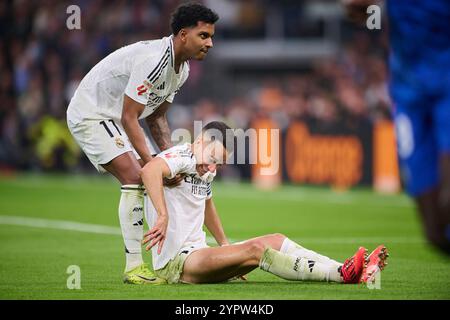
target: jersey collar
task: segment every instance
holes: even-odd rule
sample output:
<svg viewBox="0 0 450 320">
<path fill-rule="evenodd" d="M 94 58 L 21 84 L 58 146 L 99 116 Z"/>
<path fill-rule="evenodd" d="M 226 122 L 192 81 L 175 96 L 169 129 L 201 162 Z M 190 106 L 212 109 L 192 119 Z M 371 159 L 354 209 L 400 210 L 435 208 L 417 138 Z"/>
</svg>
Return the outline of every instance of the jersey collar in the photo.
<svg viewBox="0 0 450 320">
<path fill-rule="evenodd" d="M 169 38 L 169 42 L 171 57 L 171 62 L 172 68 L 176 67 L 174 65 L 175 56 L 174 51 L 173 39 L 173 35 L 170 35 Z"/>
<path fill-rule="evenodd" d="M 175 57 L 173 41 L 173 34 L 169 36 L 169 42 L 171 63 L 172 69 L 176 76 L 180 77 L 182 73 L 182 71 L 186 62 L 183 62 L 180 66 L 178 73 L 175 70 L 175 64 L 174 66 L 175 61 Z"/>
</svg>

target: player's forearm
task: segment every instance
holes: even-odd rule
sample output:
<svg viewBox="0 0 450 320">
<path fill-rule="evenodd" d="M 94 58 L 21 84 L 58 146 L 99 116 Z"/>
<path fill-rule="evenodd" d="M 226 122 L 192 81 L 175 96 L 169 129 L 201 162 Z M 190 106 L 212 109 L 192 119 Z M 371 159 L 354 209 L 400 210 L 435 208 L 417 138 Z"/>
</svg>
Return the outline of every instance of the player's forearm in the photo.
<svg viewBox="0 0 450 320">
<path fill-rule="evenodd" d="M 230 244 L 226 236 L 219 216 L 217 213 L 216 209 L 212 200 L 207 200 L 205 210 L 205 225 L 210 232 L 216 240 L 219 245 Z"/>
<path fill-rule="evenodd" d="M 171 133 L 169 125 L 165 113 L 155 118 L 148 118 L 147 121 L 150 131 L 155 142 L 158 146 L 161 151 L 163 151 L 173 146 L 171 139 Z"/>
<path fill-rule="evenodd" d="M 122 119 L 122 123 L 123 127 L 129 138 L 131 143 L 144 162 L 145 163 L 149 162 L 152 158 L 152 157 L 146 143 L 145 139 L 144 132 L 140 126 L 137 118 L 126 117 Z"/>
<path fill-rule="evenodd" d="M 141 171 L 141 178 L 147 192 L 158 215 L 168 216 L 168 213 L 166 205 L 164 196 L 163 183 L 163 175 L 161 170 L 150 162 L 145 165 Z"/>
</svg>

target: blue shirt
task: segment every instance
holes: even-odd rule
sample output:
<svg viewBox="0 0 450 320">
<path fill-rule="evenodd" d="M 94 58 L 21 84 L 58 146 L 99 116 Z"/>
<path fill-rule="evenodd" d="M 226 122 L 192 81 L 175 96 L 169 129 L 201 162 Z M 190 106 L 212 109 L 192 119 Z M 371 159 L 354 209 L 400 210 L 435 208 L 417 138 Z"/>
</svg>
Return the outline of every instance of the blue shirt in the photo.
<svg viewBox="0 0 450 320">
<path fill-rule="evenodd" d="M 388 0 L 387 5 L 389 24 L 390 48 L 390 68 L 393 85 L 401 83 L 432 93 L 450 89 L 450 0 Z"/>
</svg>

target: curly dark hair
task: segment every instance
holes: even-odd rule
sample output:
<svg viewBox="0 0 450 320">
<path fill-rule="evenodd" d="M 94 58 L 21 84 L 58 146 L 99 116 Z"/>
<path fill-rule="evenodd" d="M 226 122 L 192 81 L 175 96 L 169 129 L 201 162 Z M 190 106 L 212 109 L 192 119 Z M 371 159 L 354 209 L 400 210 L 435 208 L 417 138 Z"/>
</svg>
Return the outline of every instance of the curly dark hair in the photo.
<svg viewBox="0 0 450 320">
<path fill-rule="evenodd" d="M 182 28 L 189 27 L 195 27 L 199 21 L 214 24 L 219 18 L 218 14 L 201 4 L 193 2 L 182 4 L 173 12 L 171 18 L 171 28 L 174 35 L 177 35 Z"/>
</svg>

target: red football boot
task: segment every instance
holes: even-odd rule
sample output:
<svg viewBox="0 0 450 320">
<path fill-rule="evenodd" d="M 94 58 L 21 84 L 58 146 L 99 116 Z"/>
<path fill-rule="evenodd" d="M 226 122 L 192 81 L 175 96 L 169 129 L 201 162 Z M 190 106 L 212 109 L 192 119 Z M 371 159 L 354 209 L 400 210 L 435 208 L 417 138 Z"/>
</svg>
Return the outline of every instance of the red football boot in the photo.
<svg viewBox="0 0 450 320">
<path fill-rule="evenodd" d="M 384 269 L 387 264 L 386 260 L 389 256 L 387 249 L 384 245 L 379 245 L 368 257 L 366 261 L 366 267 L 362 275 L 360 282 L 363 283 L 373 282 L 373 280 L 376 274 Z"/>
<path fill-rule="evenodd" d="M 342 279 L 345 284 L 354 284 L 359 283 L 362 275 L 365 269 L 365 264 L 367 256 L 367 249 L 361 246 L 357 251 L 352 257 L 347 259 L 342 266 L 340 271 Z"/>
</svg>

